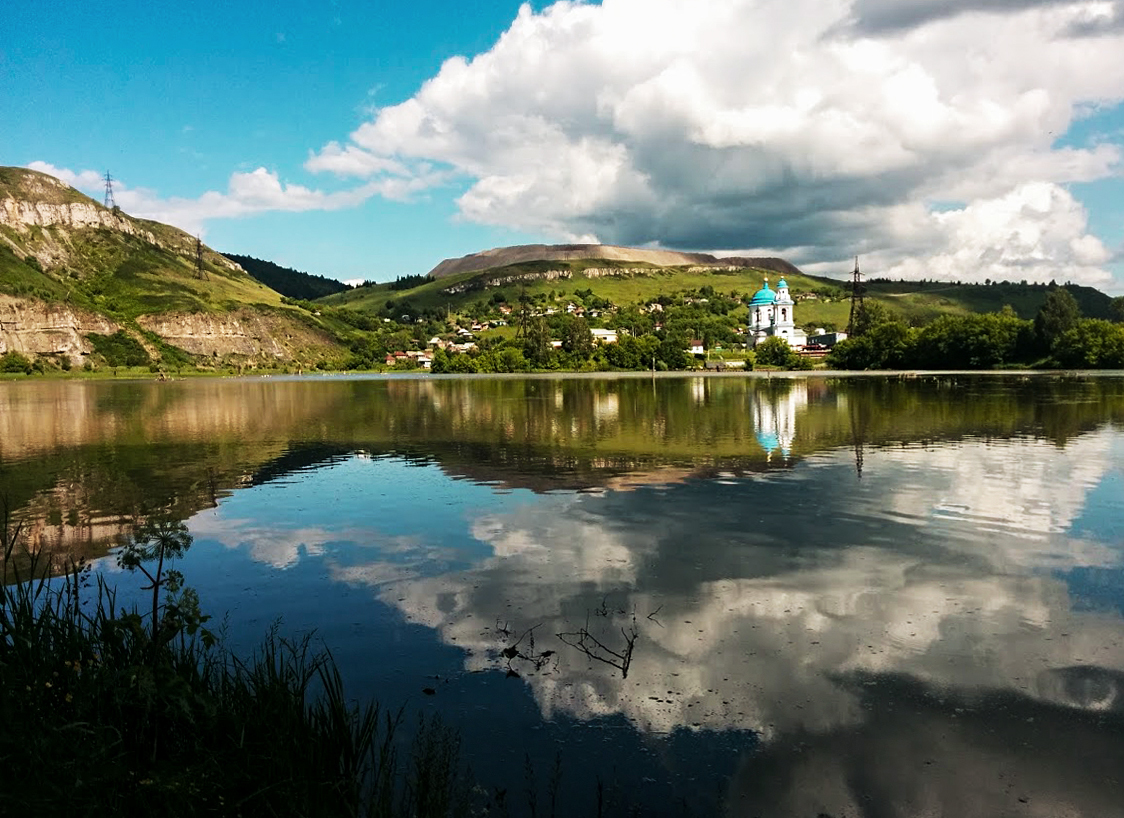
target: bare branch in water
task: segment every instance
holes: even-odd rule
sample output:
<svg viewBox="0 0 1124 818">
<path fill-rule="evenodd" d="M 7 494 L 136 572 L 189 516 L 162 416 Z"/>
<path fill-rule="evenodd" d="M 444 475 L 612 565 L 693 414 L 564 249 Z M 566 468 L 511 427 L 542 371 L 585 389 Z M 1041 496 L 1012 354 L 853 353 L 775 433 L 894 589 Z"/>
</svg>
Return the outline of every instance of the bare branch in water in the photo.
<svg viewBox="0 0 1124 818">
<path fill-rule="evenodd" d="M 564 643 L 580 651 L 591 659 L 610 665 L 622 672 L 622 679 L 627 678 L 636 642 L 639 636 L 634 617 L 632 625 L 627 632 L 622 626 L 620 630 L 624 641 L 624 646 L 620 651 L 614 650 L 595 637 L 588 629 L 588 625 L 576 631 L 557 634 L 558 638 Z"/>
</svg>

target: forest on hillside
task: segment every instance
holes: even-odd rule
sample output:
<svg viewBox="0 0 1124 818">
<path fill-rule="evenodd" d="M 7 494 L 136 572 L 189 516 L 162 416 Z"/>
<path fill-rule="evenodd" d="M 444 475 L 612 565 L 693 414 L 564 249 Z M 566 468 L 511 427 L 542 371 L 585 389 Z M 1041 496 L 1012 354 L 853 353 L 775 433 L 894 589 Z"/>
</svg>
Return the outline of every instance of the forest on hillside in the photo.
<svg viewBox="0 0 1124 818">
<path fill-rule="evenodd" d="M 239 264 L 253 278 L 277 292 L 291 298 L 311 300 L 349 290 L 350 286 L 333 279 L 300 271 L 249 256 L 230 253 L 223 253 L 225 257 Z"/>
</svg>

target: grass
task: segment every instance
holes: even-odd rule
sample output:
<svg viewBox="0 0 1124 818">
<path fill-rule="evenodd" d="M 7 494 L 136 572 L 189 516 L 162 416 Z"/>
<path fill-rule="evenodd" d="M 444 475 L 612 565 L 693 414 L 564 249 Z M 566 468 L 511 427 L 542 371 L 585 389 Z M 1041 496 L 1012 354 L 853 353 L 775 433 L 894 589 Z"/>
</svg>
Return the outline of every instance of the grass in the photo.
<svg viewBox="0 0 1124 818">
<path fill-rule="evenodd" d="M 312 651 L 310 638 L 287 640 L 273 629 L 249 658 L 234 657 L 206 629 L 195 599 L 163 559 L 175 550 L 166 536 L 137 534 L 134 544 L 160 547 L 159 567 L 152 567 L 155 551 L 139 552 L 153 595 L 152 613 L 118 608 L 114 590 L 80 564 L 51 580 L 42 554 L 19 554 L 20 529 L 5 513 L 0 538 L 8 580 L 0 599 L 0 815 L 92 815 L 443 816 L 461 814 L 468 797 L 456 736 L 437 722 L 423 721 L 405 753 L 396 734 L 402 717 L 372 704 L 360 708 L 347 701 L 339 672 L 328 653 Z M 181 523 L 165 523 L 162 531 L 185 548 L 191 543 Z"/>
<path fill-rule="evenodd" d="M 9 295 L 35 297 L 47 301 L 62 300 L 66 290 L 59 283 L 42 272 L 38 267 L 17 255 L 7 244 L 0 241 L 0 291 Z"/>
<path fill-rule="evenodd" d="M 25 231 L 4 227 L 0 247 L 0 291 L 50 300 L 60 300 L 108 314 L 117 320 L 129 320 L 143 314 L 159 312 L 223 312 L 234 307 L 262 304 L 279 307 L 281 296 L 242 271 L 230 268 L 223 257 L 206 247 L 203 253 L 203 278 L 196 269 L 196 238 L 172 226 L 133 217 L 118 210 L 117 216 L 139 234 L 133 235 L 111 227 L 70 228 L 63 226 L 30 226 Z M 51 205 L 84 204 L 101 210 L 99 203 L 47 175 L 21 168 L 0 168 L 0 196 Z M 36 254 L 62 260 L 47 270 L 39 270 L 39 263 L 26 261 Z M 150 234 L 157 244 L 153 244 L 140 234 Z"/>
<path fill-rule="evenodd" d="M 94 203 L 90 198 L 71 187 L 60 183 L 54 178 L 40 172 L 18 167 L 0 167 L 0 197 L 11 197 L 19 199 L 32 198 L 37 201 L 49 204 Z"/>
<path fill-rule="evenodd" d="M 660 295 L 699 289 L 708 285 L 720 293 L 738 292 L 744 301 L 758 289 L 766 277 L 775 285 L 781 274 L 757 269 L 698 271 L 688 267 L 660 267 L 645 263 L 590 259 L 577 261 L 535 261 L 444 277 L 407 290 L 394 290 L 387 284 L 359 288 L 322 299 L 325 304 L 379 312 L 389 299 L 408 302 L 416 309 L 436 308 L 460 311 L 480 301 L 487 301 L 501 289 L 512 303 L 523 293 L 530 296 L 556 294 L 558 303 L 565 303 L 567 294 L 586 288 L 620 306 L 649 303 Z M 867 298 L 881 303 L 893 314 L 913 325 L 923 325 L 944 314 L 995 312 L 1010 304 L 1021 318 L 1033 318 L 1044 301 L 1050 285 L 1003 282 L 988 284 L 962 284 L 947 282 L 872 281 L 867 284 Z M 794 273 L 784 275 L 794 296 L 814 292 L 818 298 L 798 301 L 797 312 L 800 325 L 831 325 L 842 330 L 848 325 L 850 309 L 850 283 L 844 280 Z M 1110 317 L 1110 297 L 1090 287 L 1068 286 L 1087 317 Z M 491 286 L 497 279 L 507 276 L 538 274 L 550 270 L 566 270 L 571 278 L 523 281 Z M 587 277 L 589 268 L 629 268 L 620 275 Z M 447 293 L 448 287 L 466 287 L 465 292 Z"/>
<path fill-rule="evenodd" d="M 737 290 L 748 295 L 756 291 L 766 276 L 775 282 L 779 274 L 753 269 L 735 271 L 693 272 L 687 267 L 659 267 L 648 263 L 595 259 L 574 261 L 536 261 L 445 277 L 408 290 L 392 290 L 388 284 L 361 288 L 320 299 L 325 304 L 377 311 L 390 299 L 406 300 L 420 308 L 448 306 L 456 310 L 478 301 L 490 299 L 497 290 L 503 290 L 512 302 L 524 291 L 529 295 L 567 293 L 587 288 L 617 304 L 646 303 L 663 294 L 710 285 L 722 292 Z M 484 283 L 509 276 L 543 273 L 550 270 L 564 270 L 572 274 L 570 278 L 516 282 L 484 288 Z M 823 281 L 803 276 L 789 276 L 789 282 L 794 288 L 818 289 L 826 286 Z M 585 272 L 592 268 L 621 269 L 621 275 L 589 277 Z M 446 289 L 466 285 L 466 292 L 449 294 Z"/>
</svg>

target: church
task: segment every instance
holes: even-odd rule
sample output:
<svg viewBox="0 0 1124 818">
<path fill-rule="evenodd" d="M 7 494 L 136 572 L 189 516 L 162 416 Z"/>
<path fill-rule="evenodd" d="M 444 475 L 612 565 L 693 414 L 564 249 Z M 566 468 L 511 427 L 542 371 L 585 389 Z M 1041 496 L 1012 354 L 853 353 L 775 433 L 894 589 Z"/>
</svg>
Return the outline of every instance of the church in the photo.
<svg viewBox="0 0 1124 818">
<path fill-rule="evenodd" d="M 806 346 L 807 336 L 804 330 L 795 326 L 794 303 L 790 295 L 787 282 L 781 277 L 774 292 L 765 278 L 763 287 L 754 294 L 749 304 L 748 335 L 748 345 L 755 346 L 770 337 L 782 337 L 792 348 L 800 348 Z"/>
</svg>

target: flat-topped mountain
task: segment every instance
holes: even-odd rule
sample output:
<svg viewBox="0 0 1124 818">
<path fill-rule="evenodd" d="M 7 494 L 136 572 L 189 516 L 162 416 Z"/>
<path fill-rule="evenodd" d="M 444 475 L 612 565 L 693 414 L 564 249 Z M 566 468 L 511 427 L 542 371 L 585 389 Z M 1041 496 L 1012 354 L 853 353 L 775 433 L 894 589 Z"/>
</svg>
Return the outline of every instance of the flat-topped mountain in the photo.
<svg viewBox="0 0 1124 818">
<path fill-rule="evenodd" d="M 446 259 L 433 268 L 428 275 L 435 279 L 465 273 L 536 261 L 573 261 L 591 259 L 649 264 L 656 267 L 697 266 L 722 266 L 763 269 L 787 274 L 798 273 L 798 268 L 783 259 L 773 258 L 720 257 L 705 253 L 691 253 L 662 249 L 635 248 L 594 244 L 571 244 L 553 245 L 533 244 L 490 249 L 455 259 Z"/>
</svg>

